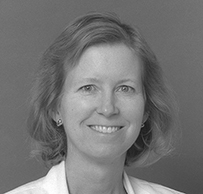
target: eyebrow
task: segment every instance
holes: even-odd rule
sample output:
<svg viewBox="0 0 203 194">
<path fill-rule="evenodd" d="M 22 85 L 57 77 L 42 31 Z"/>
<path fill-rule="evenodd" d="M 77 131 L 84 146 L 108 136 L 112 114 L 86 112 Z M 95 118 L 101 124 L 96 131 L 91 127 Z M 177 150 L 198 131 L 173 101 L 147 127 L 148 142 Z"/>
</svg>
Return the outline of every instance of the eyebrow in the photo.
<svg viewBox="0 0 203 194">
<path fill-rule="evenodd" d="M 123 79 L 118 82 L 118 84 L 119 84 L 127 82 L 131 82 L 135 84 L 137 84 L 138 81 L 137 81 L 133 79 Z"/>
<path fill-rule="evenodd" d="M 97 78 L 83 78 L 79 80 L 75 83 L 78 84 L 85 82 L 83 81 L 94 83 L 101 83 L 101 81 Z"/>
<path fill-rule="evenodd" d="M 100 79 L 96 78 L 82 78 L 82 79 L 76 82 L 76 84 L 79 84 L 85 81 L 95 83 L 102 83 L 102 81 Z M 134 84 L 137 84 L 139 82 L 137 80 L 131 79 L 121 79 L 123 80 L 119 80 L 117 84 L 125 83 L 126 82 L 130 82 Z"/>
</svg>

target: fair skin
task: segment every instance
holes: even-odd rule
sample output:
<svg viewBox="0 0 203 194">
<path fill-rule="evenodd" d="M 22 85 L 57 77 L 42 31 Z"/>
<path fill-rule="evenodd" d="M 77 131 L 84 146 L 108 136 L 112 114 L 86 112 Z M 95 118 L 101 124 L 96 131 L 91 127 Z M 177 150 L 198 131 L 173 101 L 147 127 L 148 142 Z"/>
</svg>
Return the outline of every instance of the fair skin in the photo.
<svg viewBox="0 0 203 194">
<path fill-rule="evenodd" d="M 145 100 L 142 88 L 141 75 L 141 63 L 139 59 L 132 50 L 123 44 L 118 44 L 114 45 L 99 45 L 90 47 L 84 52 L 76 66 L 68 72 L 61 101 L 55 119 L 62 119 L 67 138 L 67 146 L 66 171 L 69 188 L 71 194 L 125 194 L 122 179 L 126 152 L 136 140 L 139 134 L 142 122 L 146 120 L 144 113 Z"/>
</svg>

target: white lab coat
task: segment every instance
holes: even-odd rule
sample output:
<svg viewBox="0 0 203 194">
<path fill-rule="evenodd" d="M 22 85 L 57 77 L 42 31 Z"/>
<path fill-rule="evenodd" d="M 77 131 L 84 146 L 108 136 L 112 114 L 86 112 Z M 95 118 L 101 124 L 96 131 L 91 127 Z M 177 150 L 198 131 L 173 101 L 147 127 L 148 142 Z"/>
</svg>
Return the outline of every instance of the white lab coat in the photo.
<svg viewBox="0 0 203 194">
<path fill-rule="evenodd" d="M 69 193 L 66 181 L 65 168 L 65 163 L 64 161 L 59 164 L 55 166 L 52 167 L 46 176 L 35 181 L 28 183 L 17 188 L 6 193 L 4 194 L 69 194 Z M 128 194 L 184 194 L 182 193 L 163 186 L 145 181 L 129 176 L 124 172 L 124 178 L 123 180 L 124 186 Z"/>
</svg>

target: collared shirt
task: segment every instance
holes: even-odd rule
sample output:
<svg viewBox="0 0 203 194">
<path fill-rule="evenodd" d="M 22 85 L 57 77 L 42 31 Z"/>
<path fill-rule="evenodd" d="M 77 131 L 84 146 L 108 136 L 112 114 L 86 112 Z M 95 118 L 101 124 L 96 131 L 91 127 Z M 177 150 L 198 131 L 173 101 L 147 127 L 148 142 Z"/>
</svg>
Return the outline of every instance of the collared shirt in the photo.
<svg viewBox="0 0 203 194">
<path fill-rule="evenodd" d="M 64 161 L 57 165 L 52 167 L 46 176 L 35 181 L 28 183 L 17 188 L 9 192 L 5 193 L 6 194 L 69 194 L 69 193 L 66 180 L 65 167 L 65 163 Z M 182 193 L 163 186 L 145 181 L 129 176 L 124 172 L 123 184 L 128 194 L 184 194 Z"/>
</svg>

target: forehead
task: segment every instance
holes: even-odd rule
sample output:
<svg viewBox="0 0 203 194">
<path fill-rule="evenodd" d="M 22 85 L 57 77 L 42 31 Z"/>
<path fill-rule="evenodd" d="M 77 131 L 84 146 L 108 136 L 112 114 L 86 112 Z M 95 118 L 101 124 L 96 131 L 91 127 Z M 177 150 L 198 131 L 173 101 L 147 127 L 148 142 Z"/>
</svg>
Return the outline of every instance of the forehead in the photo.
<svg viewBox="0 0 203 194">
<path fill-rule="evenodd" d="M 67 56 L 66 60 L 65 58 L 64 66 L 68 71 L 72 69 L 78 65 L 81 60 L 82 57 L 87 54 L 87 52 L 94 50 L 98 49 L 96 48 L 106 47 L 106 48 L 110 47 L 114 48 L 120 46 L 125 47 L 123 48 L 131 50 L 139 59 L 141 59 L 140 55 L 136 48 L 134 48 L 134 46 L 126 42 L 118 41 L 120 42 L 116 42 L 110 43 L 112 42 L 100 43 L 96 43 L 92 45 L 88 46 L 86 44 L 85 48 L 83 44 L 83 46 L 78 48 L 76 51 L 70 52 L 70 57 L 68 53 Z M 141 60 L 140 61 L 141 63 Z"/>
<path fill-rule="evenodd" d="M 111 45 L 107 44 L 104 44 L 100 45 L 92 46 L 85 50 L 81 56 L 77 63 L 75 63 L 74 67 L 70 68 L 68 72 L 67 71 L 67 76 L 78 77 L 92 76 L 94 73 L 94 76 L 102 76 L 108 78 L 113 76 L 117 76 L 130 77 L 128 76 L 140 78 L 141 70 L 141 63 L 139 57 L 135 54 L 134 50 L 128 47 L 124 44 L 117 44 Z"/>
</svg>

